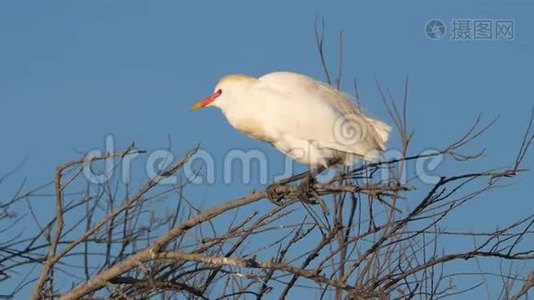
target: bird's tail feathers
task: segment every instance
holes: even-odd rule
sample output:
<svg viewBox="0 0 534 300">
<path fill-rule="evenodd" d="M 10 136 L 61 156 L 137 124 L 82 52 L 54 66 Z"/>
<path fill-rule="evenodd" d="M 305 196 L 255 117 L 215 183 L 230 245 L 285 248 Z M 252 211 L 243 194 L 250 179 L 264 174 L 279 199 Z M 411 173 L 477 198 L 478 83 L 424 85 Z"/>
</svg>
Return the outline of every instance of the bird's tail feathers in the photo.
<svg viewBox="0 0 534 300">
<path fill-rule="evenodd" d="M 374 128 L 380 139 L 378 142 L 379 142 L 381 150 L 385 150 L 385 145 L 389 137 L 389 134 L 391 130 L 391 126 L 388 125 L 381 121 L 370 118 L 365 118 L 370 122 L 373 128 Z"/>
</svg>

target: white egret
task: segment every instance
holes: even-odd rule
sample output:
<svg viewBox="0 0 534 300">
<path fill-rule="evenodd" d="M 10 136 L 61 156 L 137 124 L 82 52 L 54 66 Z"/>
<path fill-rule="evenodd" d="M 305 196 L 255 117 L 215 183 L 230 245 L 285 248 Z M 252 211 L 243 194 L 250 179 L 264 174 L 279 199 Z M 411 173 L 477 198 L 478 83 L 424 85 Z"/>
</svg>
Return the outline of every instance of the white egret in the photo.
<svg viewBox="0 0 534 300">
<path fill-rule="evenodd" d="M 376 161 L 385 147 L 390 129 L 387 124 L 369 117 L 352 104 L 349 97 L 326 84 L 300 74 L 288 72 L 273 72 L 257 78 L 245 75 L 230 75 L 223 77 L 215 87 L 213 94 L 192 106 L 192 110 L 212 106 L 220 108 L 230 124 L 245 135 L 273 145 L 277 149 L 300 163 L 310 166 L 313 169 L 327 167 L 334 164 L 351 165 L 357 160 Z"/>
</svg>

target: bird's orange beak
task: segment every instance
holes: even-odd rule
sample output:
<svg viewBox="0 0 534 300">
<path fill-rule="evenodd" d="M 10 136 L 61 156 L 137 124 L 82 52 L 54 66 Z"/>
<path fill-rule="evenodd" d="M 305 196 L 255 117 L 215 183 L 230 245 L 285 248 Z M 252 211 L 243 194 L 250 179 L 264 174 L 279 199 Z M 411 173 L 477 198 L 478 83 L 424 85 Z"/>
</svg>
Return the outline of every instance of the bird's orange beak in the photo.
<svg viewBox="0 0 534 300">
<path fill-rule="evenodd" d="M 222 94 L 222 90 L 220 89 L 218 90 L 209 96 L 202 100 L 198 102 L 191 107 L 191 111 L 195 111 L 204 107 L 210 104 L 214 101 L 215 101 L 217 97 L 218 97 Z"/>
</svg>

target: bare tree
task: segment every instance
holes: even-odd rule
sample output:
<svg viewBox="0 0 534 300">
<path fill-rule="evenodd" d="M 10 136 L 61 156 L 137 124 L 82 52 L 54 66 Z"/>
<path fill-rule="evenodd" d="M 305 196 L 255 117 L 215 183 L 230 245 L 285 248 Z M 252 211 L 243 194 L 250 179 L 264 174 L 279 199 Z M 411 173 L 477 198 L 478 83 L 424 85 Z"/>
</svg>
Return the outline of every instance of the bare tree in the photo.
<svg viewBox="0 0 534 300">
<path fill-rule="evenodd" d="M 480 116 L 460 138 L 438 151 L 412 154 L 410 147 L 413 135 L 408 123 L 408 80 L 401 101 L 395 101 L 389 92 L 378 85 L 381 97 L 400 138 L 400 157 L 340 170 L 332 179 L 311 185 L 307 194 L 310 199 L 304 203 L 298 183 L 306 174 L 298 174 L 276 184 L 276 193 L 282 196 L 282 200 L 265 211 L 268 192 L 260 189 L 206 209 L 197 208 L 185 192 L 192 182 L 180 172 L 198 151 L 197 147 L 144 184 L 136 187 L 122 185 L 120 179 L 114 177 L 99 185 L 89 184 L 82 171 L 113 157 L 117 165 L 130 156 L 144 153 L 133 145 L 121 151 L 72 161 L 57 167 L 53 181 L 55 215 L 43 223 L 33 212 L 36 206 L 26 194 L 19 194 L 1 205 L 1 220 L 14 220 L 6 208 L 16 201 L 26 200 L 31 215 L 27 216 L 40 229 L 34 234 L 22 233 L 10 241 L 3 240 L 0 246 L 0 280 L 19 281 L 9 294 L 15 296 L 25 287 L 32 287 L 32 299 L 99 299 L 103 298 L 140 299 L 159 296 L 166 299 L 180 296 L 203 299 L 287 297 L 309 290 L 321 298 L 385 299 L 440 298 L 490 286 L 488 277 L 497 277 L 501 283 L 500 294 L 492 297 L 503 299 L 518 299 L 527 295 L 534 282 L 534 273 L 514 266 L 534 259 L 532 245 L 534 216 L 532 212 L 507 226 L 486 232 L 448 231 L 445 227 L 449 215 L 497 188 L 502 188 L 506 182 L 526 171 L 522 165 L 534 138 L 532 130 L 533 110 L 524 132 L 518 135 L 518 152 L 507 167 L 464 171 L 463 165 L 470 161 L 483 159 L 480 153 L 464 153 L 465 149 L 483 134 L 489 134 L 494 120 L 484 125 Z M 438 176 L 432 184 L 419 184 L 416 177 L 403 171 L 416 163 L 435 158 L 445 159 L 458 167 L 455 174 Z M 341 84 L 342 51 L 340 55 L 339 71 L 335 79 L 329 70 L 324 49 L 324 23 L 316 22 L 317 47 L 328 82 L 339 88 Z M 477 263 L 488 258 L 510 268 L 497 274 L 482 271 Z M 469 263 L 470 273 L 461 273 L 450 267 L 459 261 Z M 480 282 L 472 286 L 457 285 L 465 276 L 480 277 Z M 460 250 L 447 248 L 448 242 L 469 241 L 471 246 Z M 160 185 L 169 176 L 179 176 L 178 184 Z M 342 50 L 342 33 L 338 43 Z"/>
</svg>

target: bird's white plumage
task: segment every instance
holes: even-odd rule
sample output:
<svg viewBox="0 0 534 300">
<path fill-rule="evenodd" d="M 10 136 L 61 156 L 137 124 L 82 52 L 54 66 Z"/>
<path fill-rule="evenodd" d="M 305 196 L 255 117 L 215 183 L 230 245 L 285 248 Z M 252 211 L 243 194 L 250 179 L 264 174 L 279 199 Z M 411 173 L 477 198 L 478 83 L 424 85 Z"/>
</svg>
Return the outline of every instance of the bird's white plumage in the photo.
<svg viewBox="0 0 534 300">
<path fill-rule="evenodd" d="M 269 143 L 290 157 L 306 165 L 315 166 L 321 165 L 326 166 L 336 163 L 350 165 L 359 159 L 374 161 L 378 159 L 380 152 L 384 150 L 390 129 L 385 123 L 369 118 L 352 104 L 349 97 L 325 84 L 303 75 L 289 72 L 273 72 L 256 79 L 245 75 L 232 75 L 223 77 L 214 90 L 221 90 L 221 95 L 210 104 L 220 108 L 232 126 L 249 136 Z"/>
</svg>

